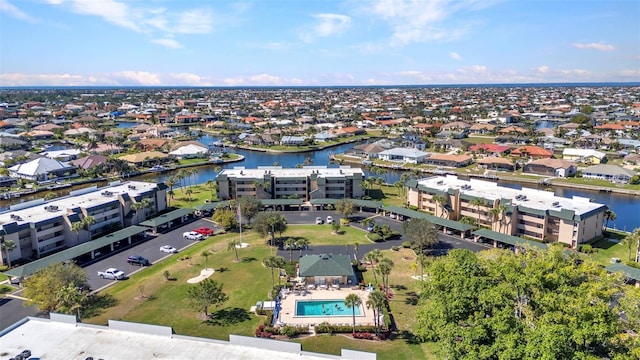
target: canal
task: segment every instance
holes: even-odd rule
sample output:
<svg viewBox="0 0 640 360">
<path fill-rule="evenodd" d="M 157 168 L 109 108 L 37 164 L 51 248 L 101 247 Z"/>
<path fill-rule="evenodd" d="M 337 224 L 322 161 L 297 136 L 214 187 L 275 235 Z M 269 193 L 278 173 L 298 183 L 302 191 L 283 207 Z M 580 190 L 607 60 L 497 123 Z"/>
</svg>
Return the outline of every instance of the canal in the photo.
<svg viewBox="0 0 640 360">
<path fill-rule="evenodd" d="M 271 153 L 231 148 L 226 148 L 227 152 L 240 154 L 245 157 L 245 161 L 223 165 L 222 168 L 232 168 L 238 166 L 242 166 L 246 168 L 255 168 L 259 166 L 266 166 L 279 165 L 285 167 L 294 167 L 299 164 L 322 166 L 337 167 L 337 164 L 329 164 L 330 155 L 345 152 L 357 144 L 345 144 L 338 146 L 314 152 L 292 153 Z M 621 230 L 632 230 L 640 225 L 640 198 L 626 195 L 611 193 L 605 193 L 580 189 L 553 187 L 556 195 L 565 197 L 580 196 L 589 198 L 596 202 L 606 204 L 617 214 L 617 218 L 608 225 Z M 216 179 L 216 165 L 199 166 L 194 176 L 197 183 L 203 183 L 210 179 Z M 152 173 L 130 178 L 134 180 L 160 182 L 166 180 L 172 173 Z M 382 176 L 387 183 L 393 183 L 399 180 L 403 171 L 388 170 L 387 174 L 373 176 Z M 199 140 L 204 144 L 211 145 L 220 139 L 212 136 L 205 135 Z M 519 183 L 500 181 L 500 185 L 516 188 L 522 187 Z M 58 196 L 67 195 L 69 189 L 57 191 Z M 35 197 L 24 196 L 20 201 L 27 201 Z M 8 204 L 1 202 L 2 206 L 8 206 Z M 525 185 L 530 188 L 536 185 Z M 37 195 L 42 196 L 43 192 Z"/>
</svg>

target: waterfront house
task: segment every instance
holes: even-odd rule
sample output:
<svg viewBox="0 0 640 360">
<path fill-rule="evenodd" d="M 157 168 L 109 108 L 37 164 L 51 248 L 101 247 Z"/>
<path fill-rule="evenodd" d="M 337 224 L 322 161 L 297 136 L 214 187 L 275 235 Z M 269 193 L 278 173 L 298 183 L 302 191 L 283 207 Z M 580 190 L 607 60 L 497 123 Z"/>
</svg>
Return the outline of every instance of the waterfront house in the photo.
<svg viewBox="0 0 640 360">
<path fill-rule="evenodd" d="M 476 160 L 476 163 L 481 167 L 489 170 L 510 171 L 516 171 L 516 166 L 514 162 L 508 158 L 495 156 L 490 156 Z"/>
<path fill-rule="evenodd" d="M 72 165 L 84 170 L 87 170 L 99 166 L 101 166 L 107 163 L 108 159 L 106 156 L 98 155 L 90 155 L 68 162 Z"/>
<path fill-rule="evenodd" d="M 525 158 L 531 158 L 535 159 L 544 158 L 550 158 L 553 156 L 553 152 L 549 150 L 536 146 L 521 146 L 511 151 L 511 155 L 518 157 Z"/>
<path fill-rule="evenodd" d="M 43 157 L 21 164 L 15 165 L 9 168 L 10 176 L 16 178 L 21 178 L 36 181 L 44 181 L 72 175 L 76 169 L 75 167 L 66 163 L 56 160 Z"/>
<path fill-rule="evenodd" d="M 168 155 L 158 151 L 150 151 L 146 152 L 142 152 L 133 154 L 130 154 L 119 157 L 119 159 L 123 160 L 129 163 L 134 165 L 141 166 L 147 165 L 156 164 L 163 161 L 168 158 Z"/>
<path fill-rule="evenodd" d="M 397 148 L 388 149 L 378 153 L 378 157 L 382 160 L 387 161 L 405 163 L 411 163 L 416 164 L 423 163 L 425 159 L 429 156 L 429 153 L 424 152 L 417 149 L 407 148 L 401 148 L 397 147 Z"/>
<path fill-rule="evenodd" d="M 440 166 L 457 168 L 466 166 L 470 165 L 473 161 L 472 157 L 468 155 L 459 155 L 437 154 L 432 154 L 424 160 L 425 164 Z"/>
<path fill-rule="evenodd" d="M 197 158 L 202 158 L 208 156 L 209 150 L 206 146 L 199 144 L 190 143 L 188 144 L 183 144 L 174 148 L 175 149 L 168 154 L 178 158 L 182 159 Z"/>
<path fill-rule="evenodd" d="M 524 165 L 523 170 L 524 173 L 529 173 L 554 177 L 568 177 L 573 176 L 577 173 L 577 168 L 575 164 L 565 160 L 546 158 L 533 160 Z"/>
<path fill-rule="evenodd" d="M 323 131 L 323 132 L 315 134 L 314 136 L 314 140 L 318 142 L 327 142 L 334 141 L 338 136 L 332 133 L 327 131 Z"/>
<path fill-rule="evenodd" d="M 488 154 L 498 156 L 505 155 L 509 153 L 512 147 L 506 145 L 492 144 L 474 144 L 469 147 L 469 151 L 475 153 L 484 154 Z"/>
<path fill-rule="evenodd" d="M 616 165 L 612 165 L 598 164 L 600 165 L 595 165 L 582 170 L 582 177 L 585 178 L 606 180 L 615 183 L 620 183 L 624 184 L 629 183 L 630 179 L 636 174 L 633 170 L 626 169 Z"/>
<path fill-rule="evenodd" d="M 286 146 L 295 146 L 302 145 L 305 143 L 306 139 L 305 137 L 297 136 L 283 136 L 281 139 L 280 144 Z"/>
</svg>

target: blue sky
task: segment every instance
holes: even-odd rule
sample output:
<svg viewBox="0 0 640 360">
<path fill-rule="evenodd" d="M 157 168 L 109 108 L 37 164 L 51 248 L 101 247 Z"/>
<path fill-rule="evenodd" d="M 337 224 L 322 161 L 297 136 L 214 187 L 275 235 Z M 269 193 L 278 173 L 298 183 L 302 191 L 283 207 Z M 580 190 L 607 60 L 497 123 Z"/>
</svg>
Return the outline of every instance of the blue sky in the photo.
<svg viewBox="0 0 640 360">
<path fill-rule="evenodd" d="M 256 0 L 252 1 L 198 0 L 0 0 L 0 86 L 56 85 L 245 86 L 384 85 L 508 83 L 571 82 L 640 82 L 640 1 L 634 0 L 510 0 L 435 0 Z"/>
</svg>

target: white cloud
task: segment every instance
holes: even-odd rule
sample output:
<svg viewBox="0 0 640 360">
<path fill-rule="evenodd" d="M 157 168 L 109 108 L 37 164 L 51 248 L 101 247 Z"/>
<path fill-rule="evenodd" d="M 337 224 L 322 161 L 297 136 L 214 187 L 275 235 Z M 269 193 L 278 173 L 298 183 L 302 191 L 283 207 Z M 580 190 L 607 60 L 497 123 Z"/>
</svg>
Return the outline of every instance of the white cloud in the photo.
<svg viewBox="0 0 640 360">
<path fill-rule="evenodd" d="M 580 49 L 588 49 L 600 51 L 612 51 L 616 49 L 615 45 L 600 43 L 574 43 L 573 46 Z"/>
<path fill-rule="evenodd" d="M 138 32 L 144 31 L 139 25 L 139 20 L 143 18 L 142 14 L 124 3 L 113 0 L 102 0 L 98 1 L 92 0 L 47 0 L 50 4 L 57 5 L 63 5 L 68 4 L 73 11 L 79 14 L 97 16 L 102 18 L 106 21 L 119 26 Z"/>
<path fill-rule="evenodd" d="M 322 13 L 324 14 L 315 14 L 311 16 L 316 19 L 316 23 L 309 28 L 304 29 L 302 34 L 300 36 L 303 41 L 310 42 L 319 37 L 328 37 L 342 34 L 351 27 L 351 17 L 340 14 Z"/>
<path fill-rule="evenodd" d="M 7 0 L 0 0 L 0 13 L 4 13 L 14 18 L 31 22 L 36 22 L 36 19 L 31 16 L 12 4 Z"/>
<path fill-rule="evenodd" d="M 190 73 L 172 73 L 168 76 L 175 81 L 171 81 L 172 84 L 180 85 L 197 86 L 212 86 L 211 82 L 206 81 L 200 76 L 196 74 Z"/>
<path fill-rule="evenodd" d="M 177 41 L 175 39 L 169 38 L 160 38 L 158 39 L 152 39 L 151 42 L 160 45 L 164 46 L 169 48 L 176 49 L 182 48 L 182 44 L 181 44 Z"/>
<path fill-rule="evenodd" d="M 172 32 L 186 34 L 207 34 L 211 32 L 213 28 L 213 20 L 211 12 L 207 10 L 199 9 L 197 10 L 191 10 L 180 13 L 176 16 L 176 22 L 172 29 L 168 30 Z"/>
<path fill-rule="evenodd" d="M 449 55 L 450 58 L 454 60 L 461 61 L 462 59 L 462 57 L 456 52 L 451 52 Z"/>
<path fill-rule="evenodd" d="M 545 74 L 549 72 L 549 67 L 547 66 L 540 66 L 533 70 L 536 72 L 540 74 Z"/>
<path fill-rule="evenodd" d="M 159 74 L 155 73 L 140 71 L 119 71 L 110 75 L 123 85 L 131 84 L 147 86 L 157 86 L 162 84 Z"/>
<path fill-rule="evenodd" d="M 457 12 L 479 10 L 493 5 L 496 1 L 482 2 L 475 0 L 443 0 L 431 1 L 409 0 L 378 0 L 372 3 L 367 2 L 366 11 L 388 23 L 393 31 L 388 43 L 392 46 L 404 46 L 414 42 L 447 41 L 457 39 L 467 34 L 472 23 L 453 24 L 447 27 L 442 24 Z"/>
</svg>

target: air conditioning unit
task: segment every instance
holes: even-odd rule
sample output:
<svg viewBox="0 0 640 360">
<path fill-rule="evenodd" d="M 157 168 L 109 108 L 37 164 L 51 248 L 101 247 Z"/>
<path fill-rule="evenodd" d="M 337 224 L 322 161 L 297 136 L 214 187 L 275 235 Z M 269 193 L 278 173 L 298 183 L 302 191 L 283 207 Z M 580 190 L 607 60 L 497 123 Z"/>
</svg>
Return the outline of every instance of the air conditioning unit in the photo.
<svg viewBox="0 0 640 360">
<path fill-rule="evenodd" d="M 439 180 L 437 183 L 437 185 L 443 185 L 444 183 L 444 181 L 443 180 Z"/>
<path fill-rule="evenodd" d="M 136 188 L 136 186 L 134 185 L 128 185 L 128 189 L 133 190 L 137 189 Z"/>
</svg>

